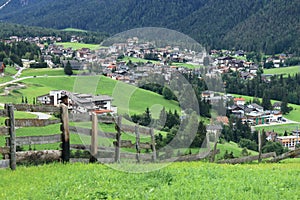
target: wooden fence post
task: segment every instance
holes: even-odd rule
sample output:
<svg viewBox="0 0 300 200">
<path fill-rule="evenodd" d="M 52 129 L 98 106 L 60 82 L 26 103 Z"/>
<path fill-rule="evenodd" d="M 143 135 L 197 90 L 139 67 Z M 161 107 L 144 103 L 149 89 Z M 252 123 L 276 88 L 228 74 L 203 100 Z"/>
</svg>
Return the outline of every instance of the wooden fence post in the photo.
<svg viewBox="0 0 300 200">
<path fill-rule="evenodd" d="M 214 162 L 215 160 L 215 156 L 217 152 L 217 146 L 218 140 L 217 139 L 218 135 L 217 131 L 214 135 L 215 139 L 214 137 L 215 141 L 214 146 L 211 158 L 211 160 L 209 161 Z"/>
<path fill-rule="evenodd" d="M 140 140 L 139 127 L 137 124 L 135 127 L 136 141 L 136 157 L 138 164 L 140 161 Z"/>
<path fill-rule="evenodd" d="M 156 162 L 156 158 L 157 160 L 156 155 L 156 151 L 155 142 L 154 129 L 152 128 L 150 129 L 151 141 L 151 146 L 153 154 L 152 157 L 152 161 L 155 162 Z"/>
<path fill-rule="evenodd" d="M 117 132 L 116 136 L 116 140 L 115 155 L 115 162 L 119 163 L 120 161 L 120 155 L 121 139 L 121 129 L 122 117 L 120 116 L 118 116 L 116 122 L 116 128 Z"/>
<path fill-rule="evenodd" d="M 17 169 L 16 168 L 16 141 L 15 124 L 14 113 L 14 109 L 13 105 L 9 105 L 8 104 L 7 109 L 9 120 L 9 126 L 10 144 L 10 168 L 13 170 Z"/>
<path fill-rule="evenodd" d="M 259 163 L 263 160 L 261 158 L 262 152 L 262 146 L 261 148 L 262 144 L 261 137 L 261 133 L 259 130 L 258 135 L 258 148 L 259 154 L 258 161 Z"/>
<path fill-rule="evenodd" d="M 65 162 L 69 162 L 70 158 L 70 138 L 69 125 L 68 108 L 66 105 L 61 105 L 61 119 L 62 125 L 61 123 L 62 139 L 62 161 Z"/>
<path fill-rule="evenodd" d="M 91 139 L 91 150 L 90 148 L 91 153 L 90 162 L 95 162 L 97 161 L 98 147 L 98 119 L 96 114 L 94 112 L 92 115 L 92 130 L 91 134 L 92 132 Z"/>
</svg>

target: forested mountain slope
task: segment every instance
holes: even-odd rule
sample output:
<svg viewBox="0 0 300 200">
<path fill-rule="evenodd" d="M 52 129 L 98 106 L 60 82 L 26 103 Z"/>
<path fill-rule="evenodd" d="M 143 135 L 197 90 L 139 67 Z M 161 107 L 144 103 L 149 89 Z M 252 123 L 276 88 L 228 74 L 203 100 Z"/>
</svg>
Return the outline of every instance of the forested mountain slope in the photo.
<svg viewBox="0 0 300 200">
<path fill-rule="evenodd" d="M 300 34 L 300 23 L 299 18 L 300 10 L 300 0 L 294 0 L 208 0 L 100 0 L 54 0 L 50 1 L 46 0 L 13 0 L 0 11 L 0 19 L 4 21 L 53 28 L 61 29 L 69 27 L 105 32 L 113 34 L 133 28 L 150 26 L 170 28 L 188 34 L 195 39 L 209 48 L 241 48 L 247 50 L 263 51 L 267 53 L 278 53 L 284 51 L 295 52 L 299 52 Z"/>
</svg>

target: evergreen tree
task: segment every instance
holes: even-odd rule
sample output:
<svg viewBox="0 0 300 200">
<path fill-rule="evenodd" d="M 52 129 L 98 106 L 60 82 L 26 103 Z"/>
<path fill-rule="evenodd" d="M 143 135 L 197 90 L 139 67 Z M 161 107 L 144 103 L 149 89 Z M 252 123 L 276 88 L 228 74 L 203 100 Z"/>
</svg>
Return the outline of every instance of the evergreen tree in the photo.
<svg viewBox="0 0 300 200">
<path fill-rule="evenodd" d="M 67 61 L 67 63 L 65 67 L 64 68 L 64 73 L 67 75 L 72 75 L 73 73 L 71 65 L 69 61 Z"/>
<path fill-rule="evenodd" d="M 290 108 L 288 106 L 288 100 L 287 95 L 284 95 L 282 99 L 281 106 L 281 110 L 282 114 L 288 114 L 290 112 Z"/>
<path fill-rule="evenodd" d="M 264 109 L 265 110 L 271 110 L 272 108 L 272 106 L 269 94 L 267 93 L 269 92 L 264 91 L 262 101 L 262 106 Z"/>
</svg>

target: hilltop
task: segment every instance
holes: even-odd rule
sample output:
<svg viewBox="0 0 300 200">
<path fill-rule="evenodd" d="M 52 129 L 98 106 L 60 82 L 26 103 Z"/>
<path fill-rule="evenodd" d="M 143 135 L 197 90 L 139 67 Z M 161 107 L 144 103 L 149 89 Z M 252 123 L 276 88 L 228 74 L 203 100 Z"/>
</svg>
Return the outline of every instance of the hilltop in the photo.
<svg viewBox="0 0 300 200">
<path fill-rule="evenodd" d="M 188 34 L 202 44 L 209 48 L 225 48 L 229 49 L 234 48 L 238 49 L 262 51 L 271 54 L 286 51 L 299 53 L 299 44 L 300 40 L 298 36 L 300 32 L 299 25 L 298 15 L 300 11 L 300 2 L 296 0 L 261 0 L 257 1 L 247 0 L 242 1 L 236 0 L 225 1 L 219 0 L 188 0 L 184 1 L 180 0 L 165 1 L 145 0 L 124 0 L 102 1 L 93 0 L 87 1 L 75 1 L 71 0 L 61 1 L 34 0 L 20 1 L 16 0 L 11 2 L 1 10 L 0 19 L 4 21 L 37 26 L 60 29 L 70 28 L 69 27 L 87 30 L 106 32 L 112 34 L 134 28 L 151 26 L 170 28 Z"/>
</svg>

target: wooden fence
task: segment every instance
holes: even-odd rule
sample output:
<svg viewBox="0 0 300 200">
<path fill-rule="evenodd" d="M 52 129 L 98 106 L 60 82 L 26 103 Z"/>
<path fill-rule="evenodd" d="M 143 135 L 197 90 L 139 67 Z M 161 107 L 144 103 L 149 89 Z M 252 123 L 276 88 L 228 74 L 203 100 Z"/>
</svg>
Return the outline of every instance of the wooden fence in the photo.
<svg viewBox="0 0 300 200">
<path fill-rule="evenodd" d="M 18 104 L 16 105 L 5 105 L 5 109 L 0 111 L 0 116 L 9 117 L 5 121 L 5 127 L 0 127 L 0 135 L 6 136 L 6 146 L 0 148 L 0 154 L 2 154 L 4 159 L 0 161 L 0 168 L 5 168 L 9 167 L 15 171 L 17 163 L 23 163 L 28 161 L 37 160 L 41 162 L 46 162 L 59 161 L 68 162 L 70 155 L 70 147 L 68 124 L 68 110 L 66 106 L 57 107 L 51 106 L 41 106 L 22 104 Z M 16 137 L 16 127 L 39 127 L 46 126 L 52 124 L 56 124 L 61 122 L 61 133 L 49 135 L 37 136 L 30 136 Z M 61 119 L 56 120 L 44 119 L 15 119 L 14 110 L 22 111 L 39 112 L 43 112 L 60 113 Z M 46 144 L 51 144 L 53 143 L 62 143 L 62 150 L 53 150 L 31 151 L 25 151 L 17 152 L 17 146 L 27 145 Z"/>
<path fill-rule="evenodd" d="M 71 134 L 75 134 L 89 136 L 91 137 L 91 145 L 73 144 L 71 145 L 71 149 L 84 150 L 89 150 L 91 154 L 90 161 L 109 162 L 119 162 L 123 159 L 133 159 L 140 163 L 141 160 L 148 161 L 156 161 L 156 152 L 155 143 L 154 130 L 151 128 L 142 127 L 137 125 L 135 126 L 122 124 L 122 116 L 114 117 L 108 117 L 98 116 L 94 114 L 91 116 L 87 114 L 70 114 L 70 121 L 75 122 L 81 122 L 92 121 L 92 128 L 84 128 L 76 126 L 71 126 L 69 127 Z M 111 124 L 115 124 L 115 132 L 104 132 L 98 129 L 98 122 Z M 98 137 L 105 139 L 115 139 L 112 143 L 114 147 L 102 146 L 98 145 Z M 130 133 L 135 135 L 135 144 L 130 140 L 122 140 L 122 133 Z M 149 136 L 151 142 L 145 143 L 140 142 L 140 135 Z M 135 153 L 121 151 L 122 148 L 130 148 L 135 149 Z M 153 150 L 151 154 L 147 153 L 141 153 L 142 148 L 143 149 Z"/>
<path fill-rule="evenodd" d="M 85 150 L 89 152 L 89 162 L 119 162 L 123 159 L 133 159 L 140 163 L 141 160 L 150 161 L 156 161 L 155 137 L 153 129 L 137 126 L 133 126 L 122 124 L 122 117 L 108 117 L 85 114 L 69 114 L 66 106 L 57 107 L 51 106 L 39 106 L 23 104 L 5 105 L 5 109 L 0 111 L 0 115 L 9 118 L 5 120 L 5 127 L 0 127 L 0 135 L 6 136 L 6 145 L 0 148 L 0 152 L 3 156 L 3 160 L 0 160 L 0 168 L 5 168 L 9 167 L 13 170 L 17 169 L 15 164 L 37 160 L 41 162 L 47 162 L 56 161 L 69 162 L 71 158 L 71 150 Z M 37 136 L 28 136 L 16 137 L 16 127 L 39 127 L 61 123 L 60 128 L 61 132 L 56 134 Z M 60 113 L 60 119 L 51 120 L 49 119 L 15 119 L 14 112 L 16 110 L 21 111 L 40 112 Z M 51 144 L 53 143 L 60 143 L 61 150 L 22 151 L 17 151 L 17 146 L 30 145 Z M 76 144 L 70 144 L 70 133 L 88 136 L 90 136 L 90 145 Z M 115 132 L 104 132 L 98 129 L 98 122 L 109 124 L 115 124 Z M 74 126 L 69 126 L 69 121 L 76 122 L 92 121 L 91 128 L 85 128 Z M 112 140 L 111 147 L 98 145 L 98 137 Z M 122 140 L 122 133 L 134 133 L 136 139 L 134 144 L 131 140 Z M 140 135 L 151 137 L 150 142 L 146 143 L 140 142 Z M 135 153 L 123 152 L 120 148 L 136 148 Z M 141 153 L 142 149 L 152 150 L 151 154 Z"/>
<path fill-rule="evenodd" d="M 6 145 L 0 148 L 0 152 L 3 156 L 3 160 L 0 160 L 0 168 L 10 168 L 15 171 L 17 163 L 22 163 L 30 161 L 48 162 L 57 161 L 67 162 L 72 161 L 71 156 L 71 150 L 79 150 L 88 151 L 88 162 L 97 162 L 106 163 L 119 162 L 123 159 L 126 160 L 130 159 L 136 162 L 147 161 L 157 161 L 154 132 L 153 128 L 142 127 L 137 125 L 133 126 L 132 125 L 122 124 L 122 119 L 120 116 L 112 117 L 97 116 L 96 114 L 69 114 L 68 109 L 64 104 L 60 107 L 48 106 L 40 106 L 21 104 L 15 105 L 5 105 L 5 109 L 0 111 L 0 116 L 9 117 L 5 121 L 5 126 L 0 128 L 0 136 L 4 136 L 6 141 Z M 28 136 L 16 137 L 16 128 L 23 127 L 40 127 L 60 123 L 60 133 L 40 136 Z M 254 160 L 273 157 L 272 162 L 276 162 L 283 159 L 300 155 L 300 148 L 277 157 L 274 153 L 262 154 L 236 159 L 220 161 L 217 163 L 229 163 L 233 164 L 247 162 Z M 15 119 L 14 110 L 22 111 L 60 113 L 60 119 L 51 120 L 49 119 L 44 120 L 40 119 Z M 60 143 L 61 150 L 22 151 L 17 151 L 17 146 L 28 145 L 51 144 L 53 143 Z M 216 143 L 212 152 L 202 154 L 183 156 L 179 157 L 176 161 L 186 161 L 199 160 L 209 156 L 213 158 L 217 152 Z M 90 144 L 70 144 L 70 134 L 76 134 L 90 137 Z M 98 129 L 98 122 L 109 124 L 115 124 L 115 132 L 105 132 Z M 85 128 L 78 126 L 69 126 L 70 122 L 92 122 L 90 128 Z M 135 138 L 135 142 L 132 140 L 121 140 L 124 133 L 128 133 Z M 106 139 L 111 142 L 111 146 L 100 146 L 97 142 Z M 130 153 L 122 151 L 122 148 L 130 148 L 136 150 Z M 149 142 L 141 142 L 141 137 L 149 137 Z M 144 149 L 153 151 L 150 153 L 141 153 Z M 83 161 L 81 158 L 79 161 Z"/>
</svg>

